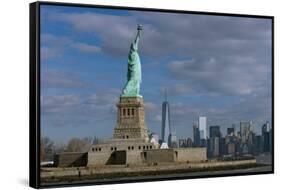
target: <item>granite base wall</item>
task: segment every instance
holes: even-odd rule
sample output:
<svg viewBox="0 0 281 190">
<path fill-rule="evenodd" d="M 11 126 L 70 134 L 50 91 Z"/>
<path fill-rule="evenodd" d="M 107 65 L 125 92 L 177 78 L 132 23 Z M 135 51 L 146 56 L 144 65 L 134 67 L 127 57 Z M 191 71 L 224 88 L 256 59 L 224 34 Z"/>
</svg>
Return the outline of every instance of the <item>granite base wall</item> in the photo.
<svg viewBox="0 0 281 190">
<path fill-rule="evenodd" d="M 88 152 L 88 161 L 87 166 L 102 166 L 110 163 L 112 159 L 113 153 L 111 152 Z"/>
<path fill-rule="evenodd" d="M 88 152 L 88 166 L 95 166 L 112 165 L 125 164 L 130 165 L 153 164 L 169 162 L 179 162 L 177 163 L 186 162 L 203 162 L 207 160 L 206 148 L 177 148 L 173 149 L 160 149 L 144 150 L 146 151 L 140 150 L 124 150 L 109 152 L 111 151 L 99 152 Z"/>
<path fill-rule="evenodd" d="M 206 148 L 174 148 L 172 149 L 157 149 L 145 151 L 143 152 L 144 158 L 144 162 L 147 163 L 152 163 L 171 162 L 202 162 L 207 160 L 206 152 Z"/>
<path fill-rule="evenodd" d="M 174 148 L 175 154 L 175 161 L 178 162 L 202 162 L 207 160 L 207 152 L 206 148 L 176 148 L 175 150 Z"/>
<path fill-rule="evenodd" d="M 126 154 L 126 164 L 129 165 L 139 165 L 145 162 L 144 161 L 144 160 L 142 156 L 142 151 L 127 151 Z"/>
<path fill-rule="evenodd" d="M 88 157 L 87 153 L 62 153 L 54 155 L 54 166 L 59 167 L 75 167 L 86 166 L 88 161 Z"/>
<path fill-rule="evenodd" d="M 153 163 L 170 162 L 175 162 L 175 153 L 173 149 L 154 149 L 156 150 L 146 151 L 143 152 L 144 160 L 145 163 Z"/>
</svg>

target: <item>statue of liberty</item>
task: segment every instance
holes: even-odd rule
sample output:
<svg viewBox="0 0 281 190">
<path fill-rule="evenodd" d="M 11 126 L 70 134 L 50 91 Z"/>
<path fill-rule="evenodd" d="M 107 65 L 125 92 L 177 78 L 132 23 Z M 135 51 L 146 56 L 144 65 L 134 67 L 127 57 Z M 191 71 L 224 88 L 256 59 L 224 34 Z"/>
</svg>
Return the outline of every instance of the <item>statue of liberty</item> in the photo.
<svg viewBox="0 0 281 190">
<path fill-rule="evenodd" d="M 127 78 L 127 82 L 122 91 L 122 93 L 121 97 L 143 97 L 139 94 L 140 88 L 140 84 L 142 80 L 141 73 L 141 64 L 139 56 L 137 50 L 138 52 L 138 45 L 140 37 L 140 33 L 142 29 L 142 25 L 138 25 L 136 38 L 135 39 L 133 43 L 132 43 L 130 47 L 130 51 L 128 57 L 128 63 Z"/>
</svg>

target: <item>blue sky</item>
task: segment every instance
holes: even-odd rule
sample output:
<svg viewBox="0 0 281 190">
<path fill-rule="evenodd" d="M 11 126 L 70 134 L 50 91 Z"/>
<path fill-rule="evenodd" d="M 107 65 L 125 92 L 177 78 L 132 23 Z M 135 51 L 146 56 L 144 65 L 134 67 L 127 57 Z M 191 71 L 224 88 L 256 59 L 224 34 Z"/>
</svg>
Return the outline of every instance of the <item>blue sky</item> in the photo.
<svg viewBox="0 0 281 190">
<path fill-rule="evenodd" d="M 207 125 L 220 125 L 223 131 L 234 123 L 238 126 L 240 120 L 252 120 L 258 134 L 261 125 L 271 118 L 271 20 L 265 19 L 167 13 L 159 13 L 119 10 L 73 7 L 48 5 L 41 5 L 41 119 L 42 135 L 49 137 L 57 142 L 64 142 L 73 137 L 97 136 L 104 138 L 112 137 L 116 119 L 116 104 L 126 80 L 127 58 L 130 44 L 135 37 L 137 24 L 143 24 L 143 31 L 140 42 L 139 53 L 142 65 L 142 75 L 141 93 L 144 97 L 147 125 L 151 131 L 160 134 L 161 118 L 161 105 L 164 98 L 163 91 L 167 88 L 171 111 L 171 122 L 176 131 L 178 138 L 192 137 L 192 125 L 197 122 L 199 116 L 207 116 Z"/>
</svg>

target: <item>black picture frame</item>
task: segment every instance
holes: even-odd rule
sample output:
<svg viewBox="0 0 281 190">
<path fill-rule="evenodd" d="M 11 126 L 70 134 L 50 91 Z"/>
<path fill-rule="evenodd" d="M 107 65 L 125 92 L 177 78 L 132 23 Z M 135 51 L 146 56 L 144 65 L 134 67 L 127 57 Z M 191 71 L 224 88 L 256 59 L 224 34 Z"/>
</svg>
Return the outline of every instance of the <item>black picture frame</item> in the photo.
<svg viewBox="0 0 281 190">
<path fill-rule="evenodd" d="M 54 2 L 40 1 L 29 4 L 29 45 L 30 72 L 29 81 L 29 121 L 30 125 L 29 130 L 29 185 L 34 188 L 66 187 L 71 186 L 97 185 L 104 184 L 112 184 L 125 183 L 140 182 L 153 181 L 172 180 L 185 179 L 218 177 L 235 176 L 254 175 L 263 174 L 270 174 L 274 173 L 274 16 L 239 14 L 226 13 L 180 10 L 159 9 L 153 8 L 132 7 L 118 6 L 100 5 Z M 68 184 L 67 183 L 52 185 L 46 185 L 42 186 L 40 183 L 40 136 L 41 132 L 40 127 L 40 82 L 41 78 L 40 73 L 40 5 L 49 5 L 62 6 L 79 7 L 111 9 L 147 11 L 156 12 L 164 12 L 188 14 L 203 15 L 229 16 L 234 17 L 257 18 L 271 19 L 272 52 L 272 61 L 271 65 L 272 69 L 272 76 L 271 80 L 272 84 L 272 146 L 272 171 L 267 171 L 252 173 L 219 174 L 197 176 L 191 177 L 182 176 L 174 177 L 151 179 L 123 180 L 115 180 L 104 182 L 103 181 L 97 182 L 80 182 Z"/>
</svg>

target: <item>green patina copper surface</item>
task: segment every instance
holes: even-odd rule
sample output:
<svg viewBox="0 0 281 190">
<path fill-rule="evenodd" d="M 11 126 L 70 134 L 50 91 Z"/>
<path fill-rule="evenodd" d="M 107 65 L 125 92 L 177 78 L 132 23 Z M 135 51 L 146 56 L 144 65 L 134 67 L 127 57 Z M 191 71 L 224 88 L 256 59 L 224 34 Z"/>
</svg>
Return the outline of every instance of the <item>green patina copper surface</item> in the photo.
<svg viewBox="0 0 281 190">
<path fill-rule="evenodd" d="M 130 51 L 128 57 L 128 64 L 127 77 L 127 81 L 122 91 L 122 93 L 121 97 L 141 97 L 140 93 L 139 95 L 140 89 L 140 84 L 142 80 L 141 73 L 141 62 L 137 50 L 138 52 L 138 45 L 140 37 L 141 29 L 142 31 L 142 26 L 140 25 L 139 24 L 137 29 L 138 31 L 136 37 L 134 41 L 131 45 L 130 47 Z"/>
</svg>

